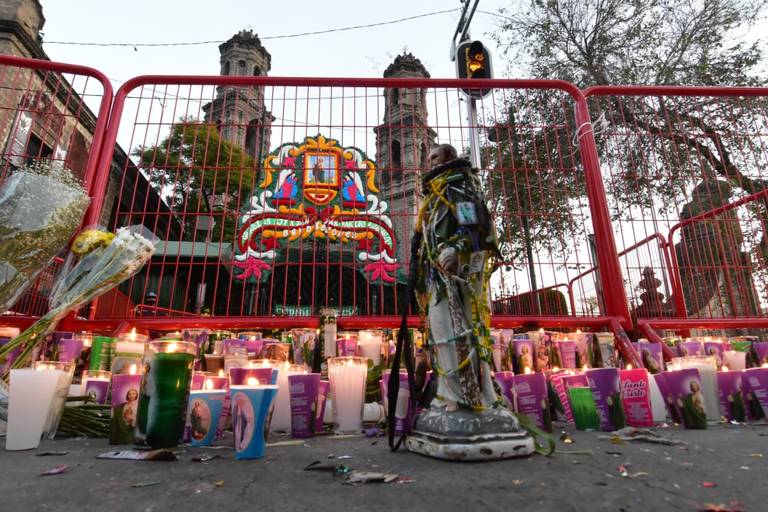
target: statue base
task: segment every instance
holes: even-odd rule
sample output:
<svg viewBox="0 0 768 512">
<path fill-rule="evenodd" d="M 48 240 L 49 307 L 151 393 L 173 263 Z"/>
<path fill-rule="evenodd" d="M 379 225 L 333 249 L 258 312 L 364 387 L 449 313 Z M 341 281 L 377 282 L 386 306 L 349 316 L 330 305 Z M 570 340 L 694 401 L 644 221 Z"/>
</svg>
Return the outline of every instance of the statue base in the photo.
<svg viewBox="0 0 768 512">
<path fill-rule="evenodd" d="M 491 409 L 478 412 L 461 409 L 450 413 L 443 407 L 432 407 L 417 416 L 413 430 L 406 439 L 406 447 L 413 452 L 439 459 L 459 461 L 482 461 L 506 459 L 530 455 L 534 450 L 534 441 L 521 427 L 512 413 L 503 408 Z"/>
</svg>

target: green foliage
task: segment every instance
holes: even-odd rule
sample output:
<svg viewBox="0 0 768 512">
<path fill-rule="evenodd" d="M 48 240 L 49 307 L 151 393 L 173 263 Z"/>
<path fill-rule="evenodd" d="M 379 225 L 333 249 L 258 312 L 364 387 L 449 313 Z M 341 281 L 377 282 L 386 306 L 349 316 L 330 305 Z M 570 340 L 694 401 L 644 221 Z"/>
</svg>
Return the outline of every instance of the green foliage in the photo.
<svg viewBox="0 0 768 512">
<path fill-rule="evenodd" d="M 248 199 L 258 179 L 258 170 L 255 161 L 240 147 L 221 138 L 216 125 L 189 118 L 183 118 L 172 126 L 170 134 L 157 146 L 137 148 L 134 153 L 140 160 L 140 165 L 151 182 L 174 212 L 185 215 L 185 240 L 190 240 L 194 237 L 195 219 L 196 215 L 214 215 L 217 224 L 211 235 L 212 241 L 234 242 L 237 218 L 237 205 Z M 209 202 L 212 196 L 225 196 L 229 203 L 218 209 Z"/>
</svg>

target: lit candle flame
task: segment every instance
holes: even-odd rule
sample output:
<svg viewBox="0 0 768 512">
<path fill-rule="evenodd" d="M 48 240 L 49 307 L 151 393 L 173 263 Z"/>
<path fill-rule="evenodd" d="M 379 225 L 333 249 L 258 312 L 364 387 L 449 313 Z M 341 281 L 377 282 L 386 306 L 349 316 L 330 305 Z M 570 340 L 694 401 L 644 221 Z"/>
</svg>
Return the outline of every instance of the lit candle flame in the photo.
<svg viewBox="0 0 768 512">
<path fill-rule="evenodd" d="M 582 372 L 583 370 L 584 372 L 588 370 L 589 368 L 588 364 L 584 364 L 582 368 Z"/>
<path fill-rule="evenodd" d="M 558 366 L 554 366 L 552 369 L 553 372 L 557 372 L 561 370 L 560 369 Z"/>
<path fill-rule="evenodd" d="M 247 380 L 247 385 L 250 386 L 258 386 L 259 384 L 259 382 L 257 378 L 253 377 L 249 377 Z"/>
<path fill-rule="evenodd" d="M 168 348 L 167 351 L 170 352 L 176 352 L 177 347 L 177 343 L 173 342 L 168 344 Z"/>
<path fill-rule="evenodd" d="M 525 366 L 524 370 L 524 374 L 530 374 L 532 373 L 532 369 L 528 366 Z"/>
<path fill-rule="evenodd" d="M 577 329 L 576 332 L 577 334 L 581 334 L 583 332 L 579 329 Z"/>
<path fill-rule="evenodd" d="M 722 372 L 726 372 L 730 371 L 729 367 L 727 365 L 723 365 L 721 369 Z"/>
<path fill-rule="evenodd" d="M 631 364 L 627 364 L 626 367 L 627 370 L 631 370 L 633 369 L 633 365 Z"/>
<path fill-rule="evenodd" d="M 135 342 L 136 340 L 136 329 L 135 327 L 130 331 L 129 336 L 130 341 Z"/>
<path fill-rule="evenodd" d="M 768 362 L 764 363 L 760 366 L 763 368 L 768 368 Z"/>
<path fill-rule="evenodd" d="M 222 370 L 221 368 L 218 372 L 218 377 L 223 377 L 225 376 L 223 368 Z"/>
<path fill-rule="evenodd" d="M 206 379 L 204 384 L 204 388 L 207 390 L 213 390 L 214 388 L 214 384 L 212 380 L 210 379 Z"/>
<path fill-rule="evenodd" d="M 132 363 L 129 369 L 129 374 L 132 375 L 136 375 L 137 371 L 137 365 Z"/>
</svg>

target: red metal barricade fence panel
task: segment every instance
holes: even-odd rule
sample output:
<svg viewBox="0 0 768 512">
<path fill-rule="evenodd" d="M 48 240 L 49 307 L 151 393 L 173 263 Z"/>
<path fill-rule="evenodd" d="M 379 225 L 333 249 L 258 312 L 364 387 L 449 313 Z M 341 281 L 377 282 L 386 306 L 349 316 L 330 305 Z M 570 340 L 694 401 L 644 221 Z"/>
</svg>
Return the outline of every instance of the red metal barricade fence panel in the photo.
<svg viewBox="0 0 768 512">
<path fill-rule="evenodd" d="M 0 183 L 16 170 L 37 161 L 70 169 L 76 177 L 83 181 L 92 195 L 100 152 L 112 99 L 112 88 L 107 78 L 99 72 L 88 67 L 4 55 L 0 55 Z M 3 323 L 13 322 L 13 318 L 27 322 L 19 317 L 33 317 L 43 315 L 48 310 L 48 294 L 54 279 L 61 267 L 63 260 L 59 258 L 40 273 L 38 279 L 7 314 L 13 317 L 3 317 Z M 99 207 L 92 205 L 86 217 L 91 224 L 98 221 Z"/>
<path fill-rule="evenodd" d="M 134 321 L 150 318 L 153 325 L 174 328 L 187 325 L 234 326 L 316 325 L 323 308 L 337 308 L 347 326 L 396 326 L 410 259 L 410 239 L 418 214 L 421 178 L 433 143 L 451 143 L 463 154 L 471 146 L 472 128 L 476 128 L 481 155 L 480 172 L 500 243 L 502 262 L 492 279 L 495 325 L 520 325 L 547 318 L 556 325 L 594 325 L 607 323 L 607 316 L 628 318 L 617 260 L 605 207 L 605 200 L 585 101 L 580 91 L 570 84 L 556 81 L 381 79 L 327 79 L 230 76 L 224 77 L 136 77 L 117 92 L 103 154 L 120 147 L 127 155 L 117 184 L 98 189 L 95 204 L 103 204 L 110 228 L 140 224 L 159 239 L 157 253 L 143 271 L 119 288 L 134 306 Z M 570 307 L 564 283 L 596 265 L 605 270 L 587 277 L 593 290 L 610 290 L 598 307 Z M 471 104 L 460 88 L 471 85 L 490 89 L 490 95 L 476 101 L 478 124 L 467 121 Z M 108 323 L 125 315 L 101 305 L 91 318 Z M 102 160 L 100 174 L 107 173 L 108 162 Z M 596 238 L 593 252 L 586 240 Z"/>
<path fill-rule="evenodd" d="M 630 250 L 638 264 L 631 268 L 622 257 L 625 285 L 633 315 L 648 324 L 666 328 L 719 328 L 768 327 L 768 231 L 768 90 L 760 88 L 624 87 L 599 86 L 586 90 L 593 120 L 612 222 L 620 255 Z M 665 250 L 660 256 L 659 243 Z"/>
</svg>

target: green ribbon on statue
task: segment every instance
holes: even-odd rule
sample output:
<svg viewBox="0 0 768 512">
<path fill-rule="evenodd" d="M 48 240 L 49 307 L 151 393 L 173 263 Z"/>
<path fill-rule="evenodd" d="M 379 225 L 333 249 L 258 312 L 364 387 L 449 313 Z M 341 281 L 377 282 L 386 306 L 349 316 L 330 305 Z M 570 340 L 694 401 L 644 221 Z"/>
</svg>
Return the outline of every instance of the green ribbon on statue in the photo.
<svg viewBox="0 0 768 512">
<path fill-rule="evenodd" d="M 525 414 L 513 413 L 516 417 L 521 427 L 525 429 L 529 435 L 533 438 L 536 452 L 545 456 L 550 456 L 555 452 L 556 446 L 555 440 L 553 436 L 539 428 L 531 417 Z M 546 444 L 548 448 L 542 443 L 539 440 L 540 437 Z"/>
</svg>

